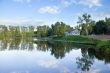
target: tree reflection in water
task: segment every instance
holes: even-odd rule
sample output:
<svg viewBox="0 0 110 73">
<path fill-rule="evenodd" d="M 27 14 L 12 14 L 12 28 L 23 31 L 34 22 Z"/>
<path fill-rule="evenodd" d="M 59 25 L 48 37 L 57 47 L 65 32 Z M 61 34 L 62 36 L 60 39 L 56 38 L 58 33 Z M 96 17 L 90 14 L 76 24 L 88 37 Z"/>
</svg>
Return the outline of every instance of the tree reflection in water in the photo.
<svg viewBox="0 0 110 73">
<path fill-rule="evenodd" d="M 89 70 L 91 66 L 92 64 L 93 66 L 94 58 L 93 56 L 89 54 L 88 49 L 84 48 L 81 49 L 82 57 L 81 58 L 79 57 L 75 60 L 78 60 L 76 62 L 78 66 L 79 69 L 80 67 L 82 71 L 89 71 Z"/>
<path fill-rule="evenodd" d="M 108 48 L 109 49 L 105 48 L 99 48 L 101 49 L 95 48 L 87 48 L 89 49 L 85 48 L 83 48 L 81 49 L 82 57 L 77 57 L 76 62 L 78 66 L 78 68 L 79 68 L 83 71 L 89 71 L 94 62 L 94 60 L 95 58 L 99 60 L 101 60 L 105 62 L 105 64 L 108 63 L 110 63 L 110 49 Z"/>
<path fill-rule="evenodd" d="M 4 40 L 0 40 L 0 50 L 3 50 L 1 51 L 6 50 L 25 50 L 25 49 L 29 50 L 33 50 L 34 49 L 33 44 L 32 38 L 23 39 L 19 38 L 13 38 L 15 39 Z"/>
<path fill-rule="evenodd" d="M 66 53 L 68 53 L 73 49 L 80 49 L 81 47 L 81 57 L 77 57 L 76 59 L 76 63 L 78 67 L 79 68 L 83 71 L 89 71 L 94 62 L 94 59 L 96 59 L 104 61 L 106 63 L 110 63 L 110 48 L 101 48 L 99 49 L 94 47 L 90 45 L 84 45 L 80 44 L 70 43 L 65 42 L 65 43 L 60 42 L 44 41 L 33 41 L 33 38 L 28 38 L 24 39 L 18 38 L 17 39 L 7 40 L 1 40 L 0 43 L 0 51 L 9 50 L 24 50 L 31 51 L 35 49 L 39 50 L 37 51 L 42 51 L 46 52 L 47 51 L 51 52 L 51 56 L 52 54 L 56 59 L 60 59 L 64 58 Z M 37 45 L 35 48 L 34 45 Z"/>
<path fill-rule="evenodd" d="M 53 42 L 43 41 L 34 42 L 37 44 L 37 49 L 43 51 L 50 51 L 51 52 L 51 56 L 52 55 L 57 59 L 61 59 L 66 56 L 65 55 L 65 54 L 70 51 L 72 50 L 72 46 L 71 48 L 64 43 L 58 42 Z M 68 45 L 69 45 L 69 44 L 68 43 Z"/>
</svg>

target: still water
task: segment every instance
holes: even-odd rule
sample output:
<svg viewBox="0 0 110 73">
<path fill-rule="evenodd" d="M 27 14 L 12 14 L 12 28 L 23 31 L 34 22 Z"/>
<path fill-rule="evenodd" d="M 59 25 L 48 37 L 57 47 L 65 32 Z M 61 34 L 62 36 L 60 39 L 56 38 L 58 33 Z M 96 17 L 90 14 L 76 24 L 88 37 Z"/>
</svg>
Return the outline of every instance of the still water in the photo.
<svg viewBox="0 0 110 73">
<path fill-rule="evenodd" d="M 49 41 L 34 41 L 29 39 L 23 40 L 19 39 L 15 40 L 16 39 L 8 41 L 5 40 L 1 40 L 0 43 L 0 73 L 110 73 L 110 48 L 102 49 L 104 48 L 97 49 L 99 48 L 94 48 L 91 46 L 78 44 L 70 43 L 65 43 Z"/>
</svg>

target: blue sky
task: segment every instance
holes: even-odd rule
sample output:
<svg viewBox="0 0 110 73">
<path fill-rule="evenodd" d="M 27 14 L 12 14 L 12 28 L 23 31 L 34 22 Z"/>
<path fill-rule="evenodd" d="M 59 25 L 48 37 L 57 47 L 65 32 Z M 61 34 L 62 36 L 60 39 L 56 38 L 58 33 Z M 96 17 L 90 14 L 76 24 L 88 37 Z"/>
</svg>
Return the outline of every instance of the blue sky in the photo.
<svg viewBox="0 0 110 73">
<path fill-rule="evenodd" d="M 78 17 L 79 16 L 80 16 L 84 13 L 86 13 L 91 14 L 92 18 L 92 19 L 96 20 L 96 21 L 100 19 L 104 19 L 106 17 L 110 17 L 110 0 L 0 0 L 0 24 L 10 25 L 9 24 L 15 25 L 19 25 L 17 24 L 22 25 L 52 25 L 50 24 L 54 23 L 58 21 L 62 21 L 65 22 L 65 23 L 70 25 L 73 26 L 77 25 Z"/>
</svg>

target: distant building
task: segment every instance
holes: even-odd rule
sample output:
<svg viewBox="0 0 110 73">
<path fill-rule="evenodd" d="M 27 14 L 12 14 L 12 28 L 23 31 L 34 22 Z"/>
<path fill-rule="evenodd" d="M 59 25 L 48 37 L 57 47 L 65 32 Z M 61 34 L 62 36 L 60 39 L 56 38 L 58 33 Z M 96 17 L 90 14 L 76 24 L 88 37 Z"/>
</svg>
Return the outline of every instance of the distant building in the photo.
<svg viewBox="0 0 110 73">
<path fill-rule="evenodd" d="M 80 35 L 80 31 L 77 29 L 72 29 L 74 30 L 67 31 L 66 30 L 65 35 Z"/>
</svg>

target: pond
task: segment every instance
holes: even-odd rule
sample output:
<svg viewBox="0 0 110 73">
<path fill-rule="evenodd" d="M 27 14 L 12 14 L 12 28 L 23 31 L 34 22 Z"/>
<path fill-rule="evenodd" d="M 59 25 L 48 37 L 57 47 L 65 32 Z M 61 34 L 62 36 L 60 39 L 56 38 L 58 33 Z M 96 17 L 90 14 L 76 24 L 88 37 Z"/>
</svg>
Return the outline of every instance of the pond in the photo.
<svg viewBox="0 0 110 73">
<path fill-rule="evenodd" d="M 92 45 L 87 45 L 71 43 L 54 42 L 52 41 L 35 41 L 28 39 L 13 39 L 9 41 L 5 40 L 1 40 L 0 43 L 0 73 L 110 73 L 110 48 L 100 48 L 100 49 L 90 46 Z"/>
</svg>

